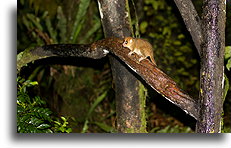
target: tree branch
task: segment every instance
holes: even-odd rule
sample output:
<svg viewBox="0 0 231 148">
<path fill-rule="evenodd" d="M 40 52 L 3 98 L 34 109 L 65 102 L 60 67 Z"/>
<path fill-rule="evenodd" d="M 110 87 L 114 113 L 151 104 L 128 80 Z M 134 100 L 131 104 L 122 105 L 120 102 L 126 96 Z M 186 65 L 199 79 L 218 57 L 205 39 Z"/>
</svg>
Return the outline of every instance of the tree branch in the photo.
<svg viewBox="0 0 231 148">
<path fill-rule="evenodd" d="M 104 57 L 110 51 L 121 59 L 129 67 L 135 72 L 143 78 L 147 83 L 149 85 L 158 92 L 171 102 L 173 103 L 192 116 L 196 119 L 198 118 L 198 111 L 197 102 L 194 100 L 187 94 L 180 89 L 174 81 L 163 72 L 154 65 L 147 59 L 143 60 L 139 63 L 139 56 L 135 54 L 131 57 L 127 55 L 130 51 L 129 49 L 122 46 L 123 40 L 118 38 L 105 38 L 107 39 L 100 40 L 88 45 L 64 45 L 66 44 L 48 45 L 39 47 L 26 51 L 17 62 L 18 62 L 17 67 L 18 71 L 24 65 L 33 60 L 38 59 L 54 56 L 58 56 L 60 57 L 67 56 L 79 57 L 100 58 Z M 34 57 L 27 60 L 27 56 Z"/>
<path fill-rule="evenodd" d="M 186 27 L 190 33 L 192 37 L 192 39 L 197 50 L 199 54 L 200 56 L 201 54 L 201 46 L 203 42 L 202 32 L 201 25 L 201 20 L 197 13 L 197 12 L 191 0 L 174 0 L 175 2 L 185 23 Z"/>
<path fill-rule="evenodd" d="M 58 57 L 85 57 L 89 58 L 98 59 L 103 57 L 107 55 L 108 51 L 101 48 L 96 48 L 95 49 L 94 44 L 83 45 L 73 44 L 52 44 L 54 45 L 50 45 L 40 46 L 42 47 L 29 48 L 18 54 L 17 59 L 17 72 L 19 72 L 23 66 L 26 66 L 28 62 L 29 63 L 33 61 L 45 58 L 57 56 Z"/>
<path fill-rule="evenodd" d="M 112 45 L 106 45 L 104 46 L 108 46 L 108 50 L 113 53 L 126 63 L 130 68 L 144 79 L 147 83 L 149 85 L 155 90 L 162 95 L 168 100 L 173 103 L 192 116 L 196 119 L 198 118 L 198 113 L 197 102 L 194 100 L 187 94 L 180 89 L 175 82 L 162 71 L 147 59 L 143 60 L 140 63 L 139 60 L 140 57 L 136 54 L 133 55 L 135 56 L 129 57 L 128 54 L 131 51 L 127 48 L 123 48 L 121 45 L 123 41 L 119 39 L 112 38 L 107 41 L 112 43 Z M 98 44 L 102 45 L 106 43 L 104 40 L 100 40 L 102 41 L 97 41 L 97 45 Z"/>
</svg>

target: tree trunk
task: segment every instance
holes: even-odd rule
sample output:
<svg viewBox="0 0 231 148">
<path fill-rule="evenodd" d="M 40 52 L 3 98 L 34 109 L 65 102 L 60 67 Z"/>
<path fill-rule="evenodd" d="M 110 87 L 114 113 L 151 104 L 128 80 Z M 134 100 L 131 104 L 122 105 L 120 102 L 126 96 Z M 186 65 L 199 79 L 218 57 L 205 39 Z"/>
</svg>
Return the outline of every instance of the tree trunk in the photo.
<svg viewBox="0 0 231 148">
<path fill-rule="evenodd" d="M 144 111 L 145 101 L 145 97 L 139 94 L 139 90 L 143 88 L 140 87 L 140 83 L 133 73 L 122 61 L 115 57 L 109 56 L 110 60 L 115 87 L 116 97 L 115 95 L 116 101 L 117 125 L 118 132 L 131 133 L 140 133 L 146 132 L 146 124 Z M 132 36 L 130 21 L 129 17 L 128 2 L 127 0 L 115 0 L 111 1 L 105 0 L 98 0 L 100 14 L 104 32 L 106 37 L 114 36 L 115 37 L 123 38 L 127 36 Z M 142 89 L 141 92 L 145 92 Z"/>
<path fill-rule="evenodd" d="M 200 114 L 197 124 L 197 128 L 196 131 L 202 133 L 215 133 L 220 132 L 222 111 L 223 106 L 222 101 L 223 95 L 224 63 L 225 34 L 225 14 L 226 10 L 225 5 L 225 0 L 204 0 L 203 6 L 202 25 L 202 31 L 204 42 L 202 45 L 201 58 L 200 83 L 200 103 L 201 107 Z"/>
</svg>

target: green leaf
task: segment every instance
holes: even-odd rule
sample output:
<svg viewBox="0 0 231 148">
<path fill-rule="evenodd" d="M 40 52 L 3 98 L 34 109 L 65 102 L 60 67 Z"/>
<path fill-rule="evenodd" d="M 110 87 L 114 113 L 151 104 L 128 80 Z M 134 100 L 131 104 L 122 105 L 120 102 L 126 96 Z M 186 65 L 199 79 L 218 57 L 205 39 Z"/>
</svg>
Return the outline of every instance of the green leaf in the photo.
<svg viewBox="0 0 231 148">
<path fill-rule="evenodd" d="M 231 58 L 230 58 L 227 63 L 226 66 L 226 67 L 230 72 L 231 64 Z"/>
<path fill-rule="evenodd" d="M 39 129 L 45 129 L 50 127 L 50 125 L 48 124 L 42 124 L 37 127 Z"/>
<path fill-rule="evenodd" d="M 57 18 L 58 20 L 57 27 L 60 32 L 59 34 L 60 38 L 60 43 L 65 43 L 66 41 L 66 35 L 67 29 L 66 31 L 67 27 L 67 20 L 63 12 L 62 7 L 59 6 L 57 9 Z"/>
<path fill-rule="evenodd" d="M 88 128 L 88 121 L 89 123 L 88 119 L 90 115 L 98 104 L 104 99 L 107 93 L 108 92 L 104 92 L 102 95 L 97 98 L 91 106 L 91 108 L 90 108 L 86 117 L 86 118 L 83 129 L 82 128 L 82 133 L 85 133 Z"/>
<path fill-rule="evenodd" d="M 66 131 L 64 130 L 66 129 L 62 126 L 58 129 L 62 132 Z"/>
<path fill-rule="evenodd" d="M 21 118 L 20 117 L 20 122 L 25 122 L 29 119 L 31 115 L 29 114 L 26 115 Z"/>
<path fill-rule="evenodd" d="M 57 40 L 57 30 L 56 32 L 52 26 L 51 21 L 51 20 L 49 16 L 46 16 L 45 21 L 46 26 L 50 36 L 51 36 L 51 37 L 53 41 L 53 43 L 58 43 Z"/>
<path fill-rule="evenodd" d="M 67 133 L 71 133 L 72 131 L 71 127 L 70 129 L 69 127 L 66 131 Z"/>
<path fill-rule="evenodd" d="M 54 121 L 55 124 L 57 124 L 57 126 L 61 126 L 61 123 L 57 121 Z"/>
<path fill-rule="evenodd" d="M 36 85 L 38 85 L 38 82 L 37 81 L 33 81 L 33 82 L 28 83 L 33 86 Z"/>
<path fill-rule="evenodd" d="M 179 34 L 177 38 L 180 39 L 184 39 L 185 38 L 184 34 Z"/>
<path fill-rule="evenodd" d="M 223 96 L 224 94 L 223 100 L 224 102 L 229 89 L 229 80 L 227 76 L 225 75 L 224 74 L 225 80 L 224 84 L 225 82 L 224 87 L 224 93 Z"/>
<path fill-rule="evenodd" d="M 146 31 L 147 26 L 148 28 L 148 22 L 147 21 L 143 21 L 142 23 L 141 21 L 140 28 L 141 33 L 145 33 Z"/>
<path fill-rule="evenodd" d="M 111 132 L 116 130 L 112 127 L 106 124 L 98 122 L 94 122 L 95 124 L 103 130 L 107 132 Z"/>
<path fill-rule="evenodd" d="M 174 51 L 174 56 L 180 56 L 184 53 L 177 51 L 175 53 Z"/>
<path fill-rule="evenodd" d="M 181 42 L 178 40 L 174 41 L 173 44 L 177 46 L 181 45 Z"/>
<path fill-rule="evenodd" d="M 90 30 L 88 30 L 83 38 L 79 43 L 83 43 L 87 41 L 91 35 L 92 36 L 101 26 L 101 23 L 99 19 L 95 19 L 94 24 Z"/>
<path fill-rule="evenodd" d="M 230 57 L 231 59 L 231 46 L 226 46 L 225 49 L 225 60 L 229 59 Z"/>
<path fill-rule="evenodd" d="M 62 116 L 61 118 L 65 123 L 67 121 L 65 117 Z"/>
<path fill-rule="evenodd" d="M 81 133 L 86 133 L 86 132 L 88 128 L 88 122 L 90 121 L 87 120 L 86 119 L 82 130 Z"/>
<path fill-rule="evenodd" d="M 87 115 L 88 118 L 92 112 L 95 108 L 106 96 L 107 92 L 104 92 L 103 94 L 96 99 L 89 110 L 89 111 Z"/>
<path fill-rule="evenodd" d="M 168 27 L 164 27 L 162 34 L 165 35 L 169 35 L 170 37 L 171 33 L 171 29 Z"/>
<path fill-rule="evenodd" d="M 40 23 L 40 19 L 33 14 L 28 14 L 26 15 L 28 19 L 32 22 L 34 22 L 32 23 L 36 26 L 35 27 L 41 31 L 43 31 L 43 28 L 41 24 Z"/>
<path fill-rule="evenodd" d="M 54 132 L 50 129 L 47 129 L 43 132 L 48 133 L 52 133 Z"/>
<path fill-rule="evenodd" d="M 71 36 L 72 43 L 75 43 L 78 35 L 82 27 L 83 23 L 84 17 L 86 13 L 90 3 L 90 0 L 80 0 L 80 2 L 77 14 L 76 15 L 75 21 L 73 26 L 73 30 Z"/>
<path fill-rule="evenodd" d="M 34 125 L 35 126 L 39 126 L 42 122 L 43 124 L 43 121 L 35 117 L 32 117 L 30 121 L 29 122 L 29 123 Z"/>
</svg>

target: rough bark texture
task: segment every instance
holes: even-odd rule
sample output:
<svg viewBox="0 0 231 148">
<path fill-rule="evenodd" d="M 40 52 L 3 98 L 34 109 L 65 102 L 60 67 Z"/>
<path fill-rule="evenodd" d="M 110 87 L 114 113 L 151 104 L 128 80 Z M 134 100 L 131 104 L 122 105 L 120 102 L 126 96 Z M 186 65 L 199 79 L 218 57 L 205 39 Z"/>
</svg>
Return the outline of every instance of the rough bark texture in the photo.
<svg viewBox="0 0 231 148">
<path fill-rule="evenodd" d="M 129 66 L 131 70 L 132 70 L 143 78 L 147 83 L 149 85 L 158 92 L 171 102 L 173 103 L 192 116 L 197 119 L 199 114 L 198 109 L 197 102 L 179 88 L 173 80 L 147 59 L 143 60 L 139 63 L 139 56 L 135 54 L 128 56 L 130 49 L 122 47 L 123 39 L 117 38 L 105 38 L 107 39 L 100 40 L 88 45 L 72 45 L 66 44 L 66 46 L 61 44 L 59 45 L 48 45 L 29 50 L 25 53 L 24 53 L 20 59 L 18 59 L 17 63 L 24 63 L 23 65 L 28 64 L 24 62 L 27 62 L 28 57 L 36 57 L 29 60 L 34 60 L 52 56 L 65 57 L 71 56 L 74 57 L 88 57 L 96 59 L 104 57 L 109 51 L 124 61 L 124 66 Z M 132 102 L 134 104 L 123 105 L 123 107 L 126 107 L 131 110 L 129 105 L 136 106 L 136 101 Z M 20 64 L 16 66 L 20 71 L 20 67 Z M 144 102 L 140 101 L 137 103 L 140 104 Z M 86 50 L 84 52 L 83 46 Z M 75 60 L 78 62 L 78 59 Z M 128 82 L 129 84 L 132 82 Z"/>
<path fill-rule="evenodd" d="M 223 104 L 222 105 L 223 89 L 223 82 L 222 82 L 224 75 L 223 64 L 224 66 L 224 58 L 225 36 L 225 0 L 204 0 L 203 7 L 202 25 L 203 31 L 204 44 L 202 47 L 201 57 L 200 86 L 200 103 L 201 107 L 200 114 L 197 124 L 197 132 L 204 133 L 215 133 L 220 132 L 220 126 Z"/>
<path fill-rule="evenodd" d="M 200 54 L 201 50 L 201 45 L 203 41 L 201 25 L 201 20 L 197 13 L 197 12 L 191 0 L 174 0 L 179 10 L 187 28 L 191 35 L 194 42 L 194 44 L 197 49 L 199 54 Z"/>
<path fill-rule="evenodd" d="M 113 80 L 115 84 L 116 100 L 117 127 L 118 132 L 131 133 L 135 133 L 146 132 L 145 127 L 146 129 L 146 124 L 142 123 L 145 122 L 147 121 L 142 121 L 142 111 L 144 111 L 144 106 L 141 106 L 139 91 L 140 88 L 138 79 L 132 74 L 128 67 L 122 64 L 120 60 L 114 57 L 110 56 L 110 60 L 113 77 Z M 127 0 L 115 0 L 111 1 L 105 0 L 98 0 L 99 9 L 104 32 L 106 37 L 112 37 L 110 36 L 118 37 L 122 38 L 126 36 L 131 36 L 131 31 L 129 19 L 129 13 L 126 8 Z"/>
<path fill-rule="evenodd" d="M 31 49 L 27 49 L 19 54 L 18 53 L 17 60 L 17 72 L 19 72 L 22 67 L 31 62 L 37 60 L 49 57 L 57 56 L 62 57 L 85 57 L 89 58 L 98 59 L 103 57 L 107 55 L 108 51 L 97 48 L 95 48 L 91 47 L 91 44 L 86 45 L 70 44 L 54 44 L 52 45 L 47 45 L 39 47 L 36 47 Z"/>
<path fill-rule="evenodd" d="M 154 89 L 162 95 L 171 102 L 173 103 L 192 116 L 196 119 L 197 119 L 199 114 L 198 113 L 197 102 L 179 88 L 175 82 L 151 62 L 150 60 L 146 59 L 139 62 L 139 58 L 141 58 L 136 54 L 132 55 L 132 57 L 128 56 L 128 53 L 131 51 L 127 48 L 121 48 L 122 43 L 121 39 L 112 38 L 110 39 L 105 39 L 108 41 L 101 40 L 96 42 L 95 44 L 100 45 L 104 47 L 124 61 L 132 70 L 138 74 Z"/>
</svg>

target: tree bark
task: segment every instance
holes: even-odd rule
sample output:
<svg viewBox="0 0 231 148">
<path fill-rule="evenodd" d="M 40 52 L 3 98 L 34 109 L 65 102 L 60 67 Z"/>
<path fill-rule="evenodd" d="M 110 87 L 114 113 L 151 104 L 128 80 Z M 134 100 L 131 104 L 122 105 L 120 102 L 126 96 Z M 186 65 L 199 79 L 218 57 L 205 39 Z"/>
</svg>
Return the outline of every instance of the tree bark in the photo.
<svg viewBox="0 0 231 148">
<path fill-rule="evenodd" d="M 203 5 L 202 28 L 203 37 L 204 41 L 202 48 L 201 55 L 201 59 L 200 82 L 200 105 L 201 107 L 199 119 L 198 119 L 196 131 L 200 133 L 215 133 L 220 132 L 221 124 L 221 120 L 223 104 L 222 102 L 223 94 L 224 64 L 224 59 L 225 37 L 225 17 L 226 9 L 224 0 L 204 0 Z"/>
<path fill-rule="evenodd" d="M 114 85 L 115 83 L 116 101 L 117 125 L 118 132 L 128 133 L 142 133 L 146 132 L 146 123 L 144 115 L 143 117 L 145 111 L 144 107 L 145 105 L 141 102 L 144 102 L 139 94 L 140 87 L 140 83 L 128 67 L 122 63 L 122 61 L 112 56 L 109 57 L 113 76 Z M 111 36 L 123 38 L 127 36 L 132 36 L 131 27 L 129 19 L 128 2 L 127 0 L 115 0 L 111 1 L 105 0 L 98 0 L 99 9 L 104 32 L 106 37 L 111 37 Z"/>
<path fill-rule="evenodd" d="M 176 83 L 149 60 L 145 59 L 139 62 L 140 56 L 135 54 L 131 56 L 127 55 L 130 51 L 129 49 L 122 46 L 123 40 L 119 38 L 112 38 L 108 38 L 91 43 L 93 44 L 88 44 L 83 45 L 79 44 L 62 44 L 46 45 L 41 47 L 37 47 L 29 50 L 29 49 L 19 54 L 17 62 L 17 68 L 20 72 L 21 67 L 32 61 L 40 59 L 54 56 L 59 57 L 84 57 L 88 58 L 97 59 L 105 57 L 109 52 L 112 53 L 119 58 L 133 71 L 146 81 L 146 83 L 162 95 L 171 102 L 173 103 L 192 116 L 196 119 L 198 118 L 198 105 L 197 101 L 193 99 L 187 94 L 178 87 Z M 141 106 L 145 106 L 141 99 L 140 104 Z M 142 95 L 142 90 L 141 88 L 138 95 Z M 142 114 L 142 121 L 145 116 Z"/>
<path fill-rule="evenodd" d="M 203 41 L 202 32 L 201 24 L 201 20 L 191 0 L 174 0 L 178 8 L 186 26 L 186 27 L 190 33 L 195 46 L 196 47 L 199 54 L 200 56 L 201 50 L 201 45 Z"/>
</svg>

